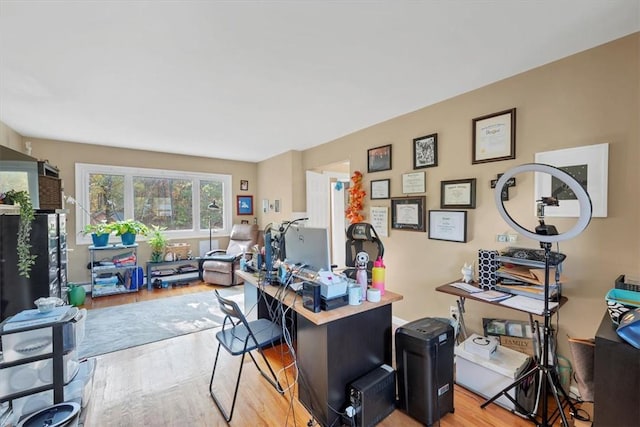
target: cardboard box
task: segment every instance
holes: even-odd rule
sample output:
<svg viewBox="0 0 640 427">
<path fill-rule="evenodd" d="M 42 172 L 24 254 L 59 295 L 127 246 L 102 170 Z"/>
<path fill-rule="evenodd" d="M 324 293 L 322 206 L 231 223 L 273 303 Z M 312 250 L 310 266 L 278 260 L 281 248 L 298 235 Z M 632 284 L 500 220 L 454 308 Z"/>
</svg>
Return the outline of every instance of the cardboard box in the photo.
<svg viewBox="0 0 640 427">
<path fill-rule="evenodd" d="M 534 346 L 532 338 L 525 338 L 506 336 L 499 336 L 500 341 L 500 345 L 508 348 L 525 354 L 530 356 L 534 356 Z"/>
</svg>

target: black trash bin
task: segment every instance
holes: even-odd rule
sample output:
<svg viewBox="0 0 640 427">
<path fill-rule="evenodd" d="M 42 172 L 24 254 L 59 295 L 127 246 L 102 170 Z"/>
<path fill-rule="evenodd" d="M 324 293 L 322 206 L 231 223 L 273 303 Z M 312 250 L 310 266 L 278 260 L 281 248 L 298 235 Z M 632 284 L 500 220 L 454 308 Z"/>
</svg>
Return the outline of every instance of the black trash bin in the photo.
<svg viewBox="0 0 640 427">
<path fill-rule="evenodd" d="M 398 387 L 398 407 L 410 416 L 422 423 L 430 426 L 447 413 L 454 412 L 453 399 L 454 369 L 454 330 L 447 319 L 425 318 L 408 323 L 396 329 L 395 336 L 396 360 Z"/>
</svg>

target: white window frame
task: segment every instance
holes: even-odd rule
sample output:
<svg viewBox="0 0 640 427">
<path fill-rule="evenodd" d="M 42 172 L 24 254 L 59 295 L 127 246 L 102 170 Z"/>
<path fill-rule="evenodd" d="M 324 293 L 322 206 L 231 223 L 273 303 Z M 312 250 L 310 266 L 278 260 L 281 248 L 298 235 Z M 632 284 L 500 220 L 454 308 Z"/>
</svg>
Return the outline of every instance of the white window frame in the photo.
<svg viewBox="0 0 640 427">
<path fill-rule="evenodd" d="M 223 185 L 223 216 L 224 228 L 217 228 L 211 233 L 215 236 L 229 235 L 231 229 L 233 208 L 232 191 L 232 176 L 225 174 L 210 174 L 170 170 L 164 170 L 81 163 L 75 163 L 75 183 L 76 193 L 75 209 L 77 244 L 93 244 L 90 234 L 85 236 L 82 232 L 90 220 L 85 208 L 89 206 L 89 175 L 94 174 L 104 174 L 123 175 L 125 179 L 124 210 L 126 218 L 133 218 L 133 176 L 139 176 L 163 178 L 188 179 L 192 180 L 193 190 L 193 202 L 192 223 L 197 226 L 200 221 L 200 181 L 221 181 Z M 165 233 L 168 239 L 189 238 L 209 238 L 209 228 L 203 229 L 179 230 L 167 230 Z M 140 240 L 146 240 L 146 238 L 139 236 Z"/>
</svg>

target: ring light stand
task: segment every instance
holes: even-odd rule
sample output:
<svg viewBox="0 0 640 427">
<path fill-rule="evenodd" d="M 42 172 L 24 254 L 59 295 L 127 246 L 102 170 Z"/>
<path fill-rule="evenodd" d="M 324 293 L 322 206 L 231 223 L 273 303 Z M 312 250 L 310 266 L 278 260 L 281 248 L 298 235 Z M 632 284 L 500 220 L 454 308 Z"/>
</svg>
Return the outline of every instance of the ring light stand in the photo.
<svg viewBox="0 0 640 427">
<path fill-rule="evenodd" d="M 590 222 L 592 211 L 592 205 L 588 194 L 582 186 L 569 174 L 550 165 L 532 163 L 514 167 L 502 175 L 496 183 L 494 195 L 498 210 L 503 219 L 514 229 L 526 237 L 540 241 L 540 247 L 544 249 L 545 257 L 544 310 L 544 324 L 542 354 L 542 362 L 536 357 L 535 366 L 524 374 L 517 380 L 481 405 L 481 409 L 503 395 L 511 400 L 514 404 L 523 409 L 507 392 L 517 386 L 536 373 L 540 375 L 540 385 L 542 400 L 542 407 L 541 422 L 536 418 L 536 414 L 526 414 L 527 418 L 535 424 L 542 427 L 552 426 L 548 414 L 548 387 L 553 394 L 564 427 L 569 426 L 560 399 L 559 390 L 567 400 L 572 415 L 576 417 L 576 410 L 567 393 L 560 384 L 558 376 L 549 362 L 549 351 L 551 330 L 551 313 L 549 309 L 549 295 L 550 251 L 552 243 L 570 239 L 580 234 Z M 568 186 L 577 197 L 580 208 L 580 215 L 574 227 L 564 233 L 559 234 L 555 227 L 544 223 L 544 206 L 558 206 L 558 200 L 553 197 L 543 197 L 538 202 L 538 214 L 539 224 L 533 232 L 521 226 L 511 218 L 505 209 L 502 198 L 502 190 L 507 181 L 516 175 L 523 172 L 535 172 L 549 174 L 558 179 Z"/>
</svg>

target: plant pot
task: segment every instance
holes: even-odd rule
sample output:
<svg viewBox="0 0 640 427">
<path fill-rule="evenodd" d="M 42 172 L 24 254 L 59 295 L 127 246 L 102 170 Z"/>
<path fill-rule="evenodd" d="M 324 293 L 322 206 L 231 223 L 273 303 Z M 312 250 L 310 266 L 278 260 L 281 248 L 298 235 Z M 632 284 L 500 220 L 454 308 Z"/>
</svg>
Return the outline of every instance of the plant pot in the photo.
<svg viewBox="0 0 640 427">
<path fill-rule="evenodd" d="M 92 233 L 92 237 L 93 245 L 96 247 L 104 247 L 108 245 L 109 238 L 109 234 L 99 234 Z"/>
<path fill-rule="evenodd" d="M 85 301 L 86 297 L 86 292 L 83 286 L 75 285 L 70 285 L 70 288 L 68 292 L 68 299 L 70 304 L 77 307 L 83 305 Z"/>
<path fill-rule="evenodd" d="M 162 262 L 164 259 L 164 252 L 152 252 L 151 255 L 151 262 L 158 263 L 158 262 Z"/>
<path fill-rule="evenodd" d="M 136 234 L 127 232 L 121 235 L 121 240 L 123 245 L 131 245 L 135 244 Z"/>
</svg>

